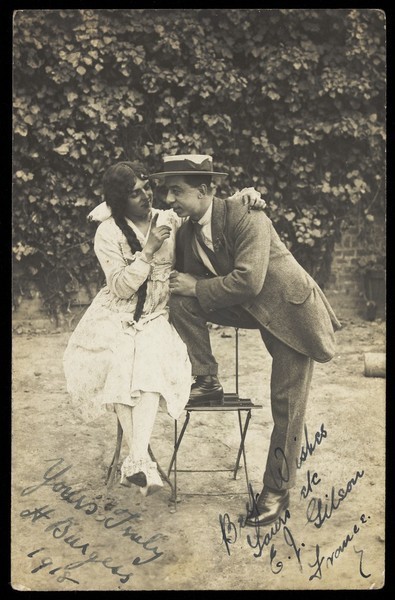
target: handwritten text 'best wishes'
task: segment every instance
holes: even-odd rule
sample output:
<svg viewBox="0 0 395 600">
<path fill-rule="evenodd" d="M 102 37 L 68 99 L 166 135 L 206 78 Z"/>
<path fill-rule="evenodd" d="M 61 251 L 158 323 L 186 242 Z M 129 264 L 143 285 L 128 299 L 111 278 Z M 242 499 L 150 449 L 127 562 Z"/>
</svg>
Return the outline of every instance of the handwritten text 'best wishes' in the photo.
<svg viewBox="0 0 395 600">
<path fill-rule="evenodd" d="M 252 528 L 245 525 L 245 517 L 241 516 L 235 521 L 231 519 L 228 513 L 219 515 L 221 541 L 224 545 L 227 553 L 230 557 L 232 551 L 231 547 L 239 540 L 246 529 L 246 543 L 253 551 L 254 558 L 259 558 L 266 552 L 272 573 L 277 575 L 284 570 L 284 561 L 279 559 L 276 543 L 282 537 L 290 554 L 296 559 L 299 569 L 302 573 L 305 564 L 308 568 L 308 580 L 322 579 L 325 569 L 330 569 L 348 548 L 352 544 L 354 552 L 359 556 L 359 573 L 361 577 L 366 578 L 370 577 L 370 573 L 366 573 L 363 564 L 363 550 L 355 547 L 354 542 L 362 528 L 371 517 L 362 513 L 349 528 L 328 554 L 323 554 L 320 544 L 315 544 L 313 554 L 305 559 L 306 547 L 305 542 L 297 543 L 290 527 L 292 522 L 290 509 L 286 508 L 276 521 L 270 525 L 263 526 L 258 523 Z M 364 470 L 358 470 L 341 486 L 332 486 L 330 493 L 325 493 L 325 500 L 313 495 L 321 481 L 319 474 L 313 469 L 308 469 L 306 476 L 306 483 L 301 487 L 300 497 L 307 502 L 306 513 L 306 522 L 316 530 L 320 530 L 335 514 L 340 507 L 359 484 L 364 475 Z M 315 434 L 313 441 L 309 442 L 309 434 L 305 425 L 305 441 L 296 465 L 298 470 L 325 439 L 328 434 L 323 423 Z M 250 484 L 250 499 L 247 505 L 247 514 L 256 504 L 256 497 Z M 282 484 L 286 481 L 286 477 L 279 472 L 278 486 L 281 490 Z M 287 457 L 281 456 L 286 461 Z"/>
</svg>

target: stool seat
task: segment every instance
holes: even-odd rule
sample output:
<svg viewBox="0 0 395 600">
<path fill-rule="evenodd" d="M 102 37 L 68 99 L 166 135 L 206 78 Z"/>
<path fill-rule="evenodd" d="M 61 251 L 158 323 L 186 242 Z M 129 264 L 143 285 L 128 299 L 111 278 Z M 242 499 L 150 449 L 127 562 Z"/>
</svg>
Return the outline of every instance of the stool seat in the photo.
<svg viewBox="0 0 395 600">
<path fill-rule="evenodd" d="M 254 405 L 250 398 L 241 398 L 235 393 L 225 393 L 223 399 L 220 401 L 216 400 L 199 403 L 200 404 L 189 403 L 185 406 L 184 410 L 189 411 L 206 410 L 210 409 L 215 410 L 239 410 L 253 408 L 260 408 L 260 405 Z"/>
</svg>

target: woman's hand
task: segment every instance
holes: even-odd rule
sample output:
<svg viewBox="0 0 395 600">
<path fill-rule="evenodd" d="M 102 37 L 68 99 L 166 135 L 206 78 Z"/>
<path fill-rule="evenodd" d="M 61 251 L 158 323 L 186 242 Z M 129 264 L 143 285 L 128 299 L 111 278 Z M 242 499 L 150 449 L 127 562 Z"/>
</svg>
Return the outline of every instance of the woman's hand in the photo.
<svg viewBox="0 0 395 600">
<path fill-rule="evenodd" d="M 243 204 L 243 205 L 247 205 L 249 210 L 251 209 L 258 210 L 263 210 L 266 206 L 266 202 L 261 197 L 260 192 L 251 187 L 248 188 L 244 188 L 240 191 L 236 192 L 233 196 L 230 197 L 231 200 L 241 199 Z"/>
<path fill-rule="evenodd" d="M 151 223 L 151 227 L 147 242 L 144 248 L 144 253 L 148 258 L 152 258 L 153 254 L 160 249 L 164 241 L 169 238 L 171 231 L 171 227 L 167 225 L 163 225 L 157 226 L 157 221 L 159 213 L 156 213 L 153 217 Z"/>
</svg>

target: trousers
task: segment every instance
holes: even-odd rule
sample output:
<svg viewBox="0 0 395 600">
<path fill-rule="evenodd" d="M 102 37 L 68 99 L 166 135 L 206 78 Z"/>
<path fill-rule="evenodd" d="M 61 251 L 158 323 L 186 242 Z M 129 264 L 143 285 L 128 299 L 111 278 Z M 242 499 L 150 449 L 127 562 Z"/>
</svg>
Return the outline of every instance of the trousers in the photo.
<svg viewBox="0 0 395 600">
<path fill-rule="evenodd" d="M 207 322 L 247 329 L 259 329 L 263 341 L 272 358 L 270 385 L 270 397 L 273 422 L 269 448 L 263 475 L 263 484 L 274 490 L 289 489 L 295 485 L 298 461 L 301 448 L 306 407 L 312 378 L 314 362 L 311 358 L 296 351 L 275 337 L 245 310 L 240 306 L 235 306 L 205 313 L 196 298 L 176 295 L 170 296 L 170 318 L 181 338 L 187 346 L 193 375 L 216 375 L 218 371 L 218 364 L 212 352 Z"/>
</svg>

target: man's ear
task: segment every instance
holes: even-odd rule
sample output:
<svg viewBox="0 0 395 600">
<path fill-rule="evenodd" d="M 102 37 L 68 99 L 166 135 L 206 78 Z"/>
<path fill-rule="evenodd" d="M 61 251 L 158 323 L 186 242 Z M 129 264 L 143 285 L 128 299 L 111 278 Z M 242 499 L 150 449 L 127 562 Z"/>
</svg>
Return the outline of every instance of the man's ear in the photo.
<svg viewBox="0 0 395 600">
<path fill-rule="evenodd" d="M 199 185 L 198 189 L 200 193 L 203 197 L 204 196 L 207 194 L 208 188 L 206 184 L 203 183 Z"/>
</svg>

